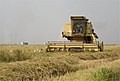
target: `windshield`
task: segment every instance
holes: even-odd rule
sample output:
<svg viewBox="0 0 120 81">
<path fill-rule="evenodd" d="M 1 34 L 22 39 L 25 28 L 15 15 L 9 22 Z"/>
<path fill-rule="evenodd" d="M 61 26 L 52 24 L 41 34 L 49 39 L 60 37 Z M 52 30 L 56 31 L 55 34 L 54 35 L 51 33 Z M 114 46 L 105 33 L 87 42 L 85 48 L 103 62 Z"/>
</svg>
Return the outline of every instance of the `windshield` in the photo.
<svg viewBox="0 0 120 81">
<path fill-rule="evenodd" d="M 73 33 L 85 33 L 86 21 L 87 20 L 72 20 Z"/>
</svg>

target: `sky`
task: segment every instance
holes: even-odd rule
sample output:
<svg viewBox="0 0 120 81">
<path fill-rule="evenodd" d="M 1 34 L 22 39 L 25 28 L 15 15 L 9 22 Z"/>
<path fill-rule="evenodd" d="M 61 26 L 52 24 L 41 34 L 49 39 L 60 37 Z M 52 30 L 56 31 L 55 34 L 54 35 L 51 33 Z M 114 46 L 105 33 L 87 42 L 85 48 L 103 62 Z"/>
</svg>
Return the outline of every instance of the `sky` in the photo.
<svg viewBox="0 0 120 81">
<path fill-rule="evenodd" d="M 40 44 L 49 41 L 57 41 L 59 40 L 62 41 L 66 40 L 62 38 L 61 32 L 62 32 L 64 28 L 64 24 L 70 21 L 70 16 L 73 15 L 82 15 L 87 17 L 92 23 L 95 30 L 95 31 L 99 37 L 98 41 L 104 41 L 104 43 L 109 44 L 120 44 L 120 0 L 0 0 L 0 43 L 3 44 L 8 44 L 12 43 L 14 44 L 18 44 L 21 42 L 27 42 L 31 44 Z"/>
</svg>

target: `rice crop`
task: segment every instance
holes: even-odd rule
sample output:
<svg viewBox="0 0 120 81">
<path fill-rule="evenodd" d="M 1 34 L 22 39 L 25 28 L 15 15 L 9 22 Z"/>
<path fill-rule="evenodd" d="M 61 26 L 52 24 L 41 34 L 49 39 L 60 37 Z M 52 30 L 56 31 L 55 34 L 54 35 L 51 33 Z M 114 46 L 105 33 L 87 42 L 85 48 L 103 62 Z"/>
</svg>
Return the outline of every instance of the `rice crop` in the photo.
<svg viewBox="0 0 120 81">
<path fill-rule="evenodd" d="M 119 67 L 120 61 L 120 46 L 118 45 L 113 45 L 105 46 L 105 50 L 102 52 L 46 52 L 45 49 L 46 47 L 42 45 L 1 45 L 0 48 L 0 81 L 119 81 L 120 73 L 120 65 Z"/>
</svg>

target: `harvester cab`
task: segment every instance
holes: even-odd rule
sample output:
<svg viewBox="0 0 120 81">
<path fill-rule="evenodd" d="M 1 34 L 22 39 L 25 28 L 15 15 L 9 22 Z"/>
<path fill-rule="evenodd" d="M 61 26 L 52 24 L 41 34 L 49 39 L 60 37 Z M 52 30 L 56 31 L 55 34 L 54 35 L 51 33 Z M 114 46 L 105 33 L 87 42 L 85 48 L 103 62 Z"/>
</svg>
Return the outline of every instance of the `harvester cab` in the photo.
<svg viewBox="0 0 120 81">
<path fill-rule="evenodd" d="M 91 22 L 87 21 L 89 20 L 85 18 L 87 17 L 81 16 L 71 16 L 70 19 L 71 17 L 71 21 L 66 24 L 65 23 L 64 30 L 62 33 L 62 37 L 66 38 L 68 38 L 66 39 L 70 41 L 49 41 L 47 47 L 47 49 L 45 50 L 50 51 L 60 50 L 64 51 L 62 50 L 67 51 L 72 50 L 87 51 L 103 51 L 103 41 L 102 43 L 98 43 L 100 42 L 96 40 L 98 37 L 96 33 L 95 33 L 92 25 Z"/>
</svg>

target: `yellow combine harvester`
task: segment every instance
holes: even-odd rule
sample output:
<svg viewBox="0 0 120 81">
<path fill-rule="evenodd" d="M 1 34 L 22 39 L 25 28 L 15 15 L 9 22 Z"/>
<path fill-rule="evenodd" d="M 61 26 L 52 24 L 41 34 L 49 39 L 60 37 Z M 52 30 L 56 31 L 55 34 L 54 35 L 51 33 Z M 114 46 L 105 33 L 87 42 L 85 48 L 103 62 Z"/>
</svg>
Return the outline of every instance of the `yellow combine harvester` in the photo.
<svg viewBox="0 0 120 81">
<path fill-rule="evenodd" d="M 68 39 L 70 41 L 48 41 L 47 47 L 46 50 L 47 52 L 58 51 L 56 50 L 61 51 L 103 51 L 103 41 L 102 43 L 98 43 L 100 42 L 96 40 L 98 37 L 96 33 L 95 33 L 92 25 L 90 21 L 89 23 L 87 18 L 86 20 L 86 17 L 82 16 L 71 16 L 71 21 L 66 24 L 65 24 L 64 28 L 64 32 L 62 32 L 62 36 Z"/>
</svg>

